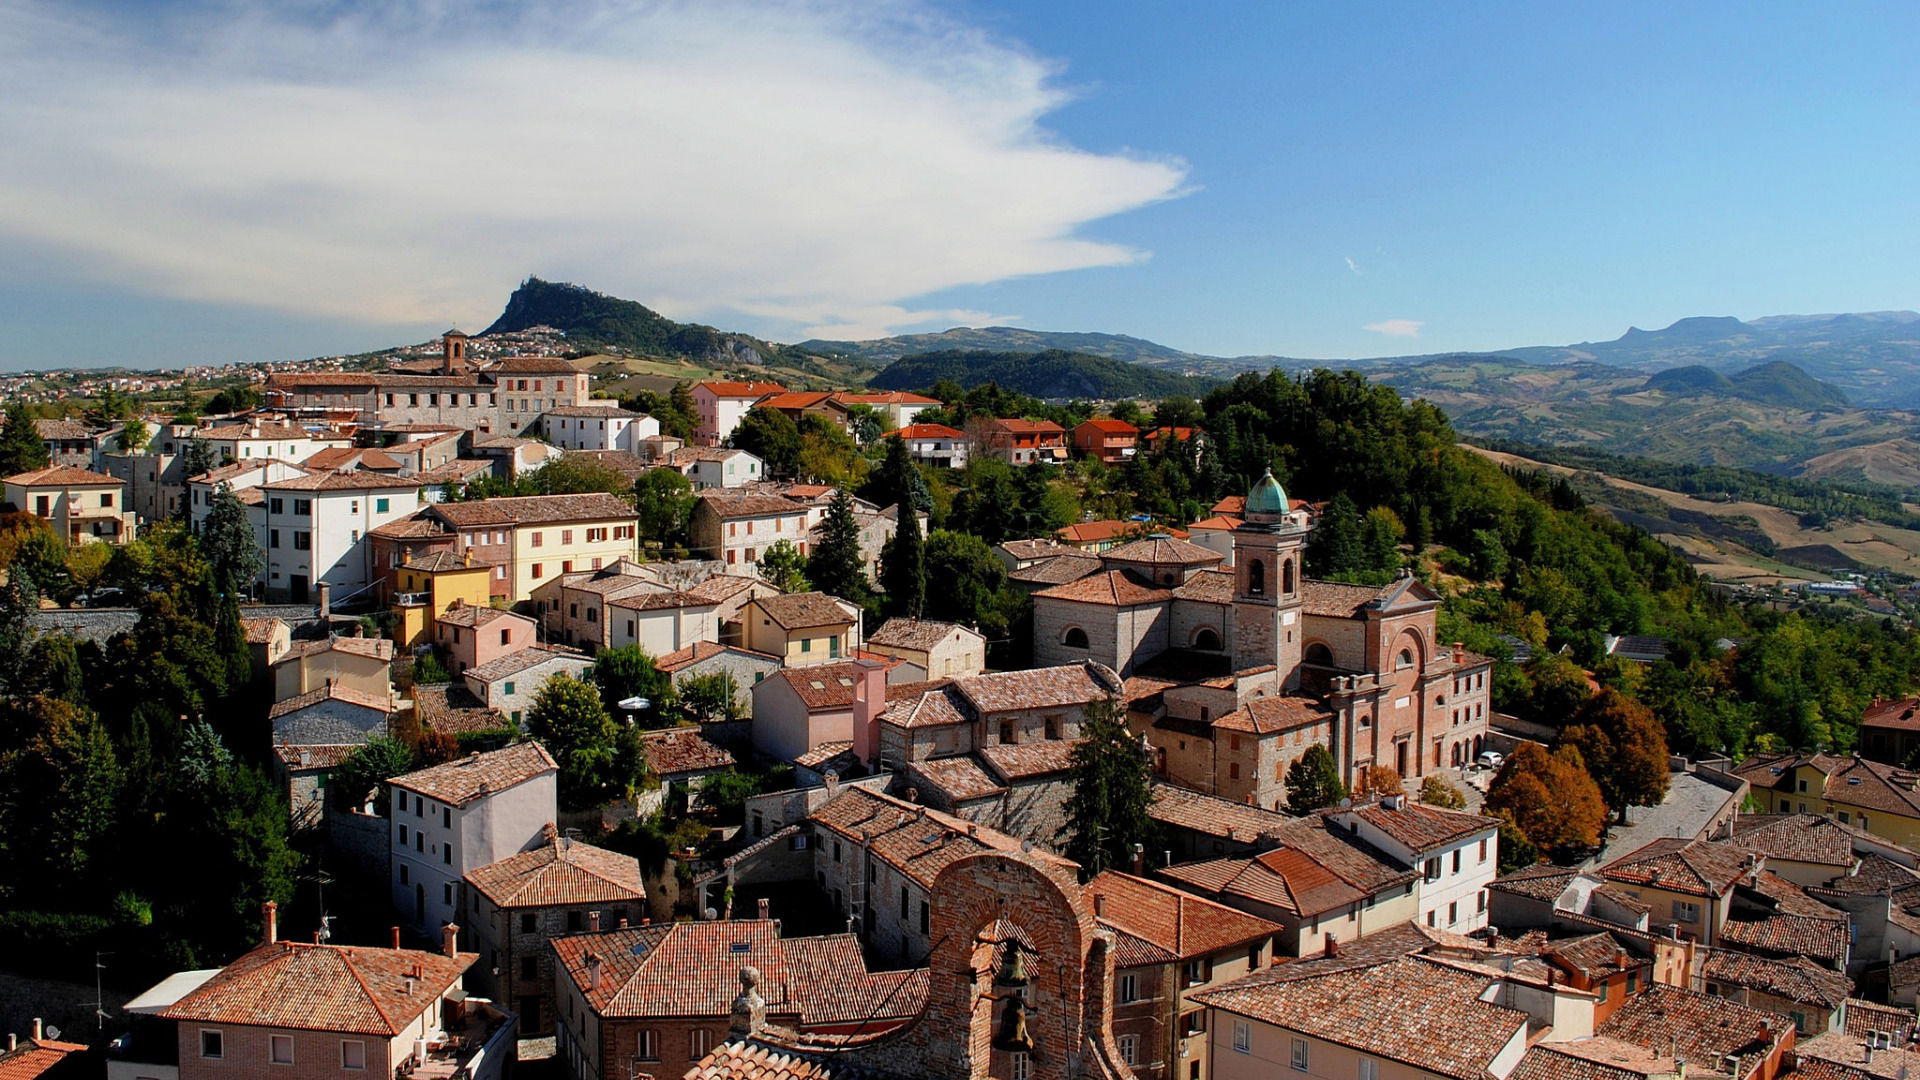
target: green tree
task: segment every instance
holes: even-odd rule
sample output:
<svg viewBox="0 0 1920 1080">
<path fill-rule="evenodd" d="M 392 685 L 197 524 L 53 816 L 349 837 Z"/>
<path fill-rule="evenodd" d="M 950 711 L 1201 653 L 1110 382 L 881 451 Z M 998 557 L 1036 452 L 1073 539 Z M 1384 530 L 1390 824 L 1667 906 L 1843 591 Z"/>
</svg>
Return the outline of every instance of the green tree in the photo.
<svg viewBox="0 0 1920 1080">
<path fill-rule="evenodd" d="M 1310 745 L 1288 768 L 1285 778 L 1289 809 L 1300 815 L 1335 805 L 1347 796 L 1347 790 L 1340 776 L 1338 767 L 1331 754 L 1321 744 Z"/>
<path fill-rule="evenodd" d="M 220 463 L 219 456 L 210 443 L 196 435 L 187 437 L 180 445 L 180 455 L 182 475 L 189 478 L 202 475 L 218 467 Z M 183 499 L 182 511 L 183 515 L 189 512 Z"/>
<path fill-rule="evenodd" d="M 251 923 L 264 902 L 288 903 L 301 856 L 288 843 L 289 808 L 263 770 L 234 760 L 204 722 L 194 723 L 183 741 L 160 833 L 152 838 L 157 848 L 176 854 L 175 875 L 161 889 L 168 934 L 181 938 L 200 956 L 226 956 L 246 947 L 253 939 Z"/>
<path fill-rule="evenodd" d="M 1569 657 L 1560 653 L 1548 651 L 1537 654 L 1525 669 L 1530 685 L 1526 709 L 1530 718 L 1556 726 L 1564 725 L 1593 694 L 1585 671 Z"/>
<path fill-rule="evenodd" d="M 214 415 L 221 415 L 248 411 L 259 407 L 262 401 L 261 391 L 250 384 L 239 384 L 224 388 L 216 392 L 206 403 L 205 412 Z"/>
<path fill-rule="evenodd" d="M 751 774 L 730 770 L 706 777 L 701 783 L 698 792 L 700 802 L 711 808 L 722 823 L 737 823 L 744 819 L 744 803 L 749 798 L 762 792 L 761 778 Z"/>
<path fill-rule="evenodd" d="M 1111 697 L 1087 703 L 1080 731 L 1082 739 L 1069 753 L 1071 791 L 1066 804 L 1069 834 L 1067 854 L 1090 877 L 1111 868 L 1129 866 L 1134 844 L 1153 846 L 1155 834 L 1150 812 L 1152 801 L 1149 766 L 1138 741 L 1129 733 Z"/>
<path fill-rule="evenodd" d="M 769 547 L 762 553 L 756 566 L 760 576 L 784 592 L 793 593 L 809 591 L 811 587 L 805 575 L 806 560 L 791 540 L 782 539 Z"/>
<path fill-rule="evenodd" d="M 697 405 L 691 393 L 691 385 L 685 381 L 680 381 L 671 389 L 669 397 L 669 418 L 663 418 L 663 431 L 683 440 L 691 439 L 698 414 Z"/>
<path fill-rule="evenodd" d="M 1598 843 L 1607 819 L 1607 806 L 1577 749 L 1569 745 L 1558 746 L 1551 754 L 1537 743 L 1522 743 L 1504 765 L 1488 791 L 1484 806 L 1488 813 L 1509 815 L 1518 829 L 1538 850 L 1564 852 L 1590 848 Z"/>
<path fill-rule="evenodd" d="M 530 475 L 531 494 L 576 494 L 601 492 L 623 496 L 630 495 L 631 489 L 625 475 L 584 454 L 567 454 L 550 460 Z"/>
<path fill-rule="evenodd" d="M 925 548 L 926 579 L 939 585 L 927 592 L 925 617 L 976 626 L 989 638 L 1004 637 L 1013 614 L 1020 606 L 1021 596 L 1010 587 L 1005 566 L 984 541 L 974 535 L 935 529 L 928 536 Z"/>
<path fill-rule="evenodd" d="M 91 887 L 105 876 L 122 780 L 120 766 L 106 731 L 91 710 L 59 699 L 36 698 L 25 707 L 32 736 L 22 750 L 0 756 L 0 860 L 20 887 L 47 901 L 69 898 L 84 904 L 90 900 Z"/>
<path fill-rule="evenodd" d="M 40 437 L 33 417 L 22 403 L 14 403 L 7 406 L 5 424 L 0 426 L 0 476 L 10 476 L 47 467 L 50 463 L 50 453 Z"/>
<path fill-rule="evenodd" d="M 119 451 L 124 454 L 137 454 L 143 452 L 149 445 L 152 431 L 145 422 L 137 418 L 126 421 L 115 437 L 114 441 Z"/>
<path fill-rule="evenodd" d="M 1663 802 L 1669 786 L 1668 751 L 1665 731 L 1657 717 L 1644 705 L 1612 689 L 1605 689 L 1581 705 L 1561 734 L 1562 742 L 1577 748 L 1610 809 L 1625 823 L 1629 805 L 1652 806 Z"/>
<path fill-rule="evenodd" d="M 222 593 L 235 592 L 250 593 L 265 564 L 264 554 L 260 548 L 245 506 L 233 492 L 231 485 L 223 482 L 212 492 L 207 513 L 200 530 L 198 544 L 214 575 L 215 585 Z"/>
<path fill-rule="evenodd" d="M 637 644 L 601 650 L 587 676 L 599 690 L 604 707 L 609 714 L 622 713 L 618 702 L 633 697 L 644 697 L 650 702 L 644 714 L 649 718 L 658 718 L 672 708 L 674 691 L 670 675 L 658 670 L 653 657 Z"/>
<path fill-rule="evenodd" d="M 730 446 L 747 451 L 760 458 L 770 475 L 791 476 L 798 470 L 802 448 L 801 430 L 792 419 L 778 410 L 769 408 L 755 408 L 749 410 L 726 440 Z"/>
<path fill-rule="evenodd" d="M 882 507 L 902 502 L 902 492 L 906 493 L 905 500 L 922 513 L 930 512 L 934 507 L 931 492 L 918 466 L 913 463 L 905 443 L 897 436 L 889 436 L 885 441 L 885 453 L 880 464 L 869 473 L 859 492 L 859 496 Z"/>
<path fill-rule="evenodd" d="M 854 516 L 852 498 L 844 488 L 833 495 L 821 525 L 821 534 L 808 559 L 806 574 L 816 590 L 858 603 L 864 600 L 868 590 L 864 562 L 861 555 L 859 526 Z"/>
<path fill-rule="evenodd" d="M 924 543 L 917 517 L 905 499 L 896 505 L 898 520 L 896 532 L 883 549 L 880 573 L 882 587 L 885 591 L 885 609 L 889 615 L 911 618 L 919 618 L 925 606 L 927 583 Z"/>
<path fill-rule="evenodd" d="M 1466 806 L 1466 800 L 1463 792 L 1437 774 L 1430 774 L 1423 780 L 1419 793 L 1420 802 L 1447 809 L 1464 810 Z"/>
<path fill-rule="evenodd" d="M 683 678 L 677 686 L 679 700 L 688 717 L 696 722 L 738 719 L 742 714 L 737 681 L 728 671 L 716 671 L 711 673 Z"/>
<path fill-rule="evenodd" d="M 635 482 L 633 491 L 641 537 L 659 541 L 664 549 L 685 547 L 691 517 L 698 500 L 688 479 L 676 470 L 669 468 L 653 468 L 642 474 Z"/>
<path fill-rule="evenodd" d="M 1358 572 L 1367 567 L 1366 539 L 1358 508 L 1343 490 L 1330 500 L 1315 527 L 1306 549 L 1308 569 L 1315 576 L 1327 578 Z"/>
<path fill-rule="evenodd" d="M 620 778 L 615 775 L 617 729 L 602 700 L 603 691 L 563 674 L 550 677 L 537 693 L 527 715 L 529 733 L 544 744 L 559 766 L 559 800 L 563 809 L 582 810 L 601 806 L 619 790 Z"/>
<path fill-rule="evenodd" d="M 329 775 L 328 790 L 337 808 L 348 811 L 357 809 L 371 798 L 377 815 L 385 816 L 388 812 L 390 794 L 384 781 L 413 770 L 415 766 L 414 752 L 401 740 L 387 736 L 375 736 L 354 750 Z"/>
</svg>

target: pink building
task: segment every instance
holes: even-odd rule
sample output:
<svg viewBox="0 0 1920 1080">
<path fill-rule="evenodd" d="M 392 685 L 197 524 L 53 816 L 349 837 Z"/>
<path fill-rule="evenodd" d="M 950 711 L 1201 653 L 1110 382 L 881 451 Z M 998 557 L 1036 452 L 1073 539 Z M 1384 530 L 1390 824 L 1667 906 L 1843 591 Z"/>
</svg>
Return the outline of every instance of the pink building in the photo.
<svg viewBox="0 0 1920 1080">
<path fill-rule="evenodd" d="M 448 656 L 450 673 L 457 675 L 536 644 L 536 624 L 534 620 L 500 609 L 470 605 L 457 600 L 455 605 L 435 620 L 438 643 Z"/>
</svg>

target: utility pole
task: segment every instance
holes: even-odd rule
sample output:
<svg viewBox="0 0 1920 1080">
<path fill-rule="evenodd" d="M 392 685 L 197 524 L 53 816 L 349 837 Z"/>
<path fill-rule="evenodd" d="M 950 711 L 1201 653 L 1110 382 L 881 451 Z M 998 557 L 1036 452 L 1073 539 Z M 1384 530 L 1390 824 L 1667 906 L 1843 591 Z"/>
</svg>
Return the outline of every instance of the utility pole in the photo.
<svg viewBox="0 0 1920 1080">
<path fill-rule="evenodd" d="M 105 1023 L 108 1015 L 104 1009 L 103 979 L 101 974 L 105 967 L 103 958 L 114 953 L 95 951 L 95 970 L 96 994 L 94 1005 L 94 1013 L 97 1035 L 104 1035 Z"/>
</svg>

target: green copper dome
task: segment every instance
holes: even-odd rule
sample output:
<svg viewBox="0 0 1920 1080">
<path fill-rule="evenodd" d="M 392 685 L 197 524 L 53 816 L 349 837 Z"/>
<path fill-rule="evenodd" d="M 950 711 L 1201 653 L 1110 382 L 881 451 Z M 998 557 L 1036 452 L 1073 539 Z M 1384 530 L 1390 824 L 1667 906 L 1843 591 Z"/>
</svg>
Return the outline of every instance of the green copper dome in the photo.
<svg viewBox="0 0 1920 1080">
<path fill-rule="evenodd" d="M 1268 469 L 1247 495 L 1244 509 L 1247 514 L 1286 514 L 1289 509 L 1289 501 L 1283 488 Z"/>
</svg>

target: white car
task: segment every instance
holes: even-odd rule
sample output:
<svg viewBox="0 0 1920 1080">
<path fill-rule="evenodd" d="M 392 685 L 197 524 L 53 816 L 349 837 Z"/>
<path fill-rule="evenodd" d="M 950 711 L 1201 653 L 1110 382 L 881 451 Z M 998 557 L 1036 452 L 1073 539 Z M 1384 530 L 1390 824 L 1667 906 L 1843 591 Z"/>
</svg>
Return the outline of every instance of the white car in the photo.
<svg viewBox="0 0 1920 1080">
<path fill-rule="evenodd" d="M 1487 770 L 1498 770 L 1504 762 L 1503 754 L 1493 751 L 1483 751 L 1478 757 L 1478 764 Z"/>
</svg>

